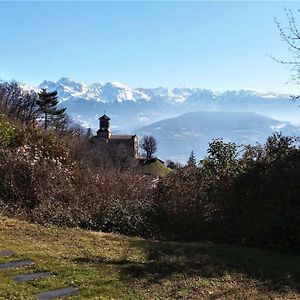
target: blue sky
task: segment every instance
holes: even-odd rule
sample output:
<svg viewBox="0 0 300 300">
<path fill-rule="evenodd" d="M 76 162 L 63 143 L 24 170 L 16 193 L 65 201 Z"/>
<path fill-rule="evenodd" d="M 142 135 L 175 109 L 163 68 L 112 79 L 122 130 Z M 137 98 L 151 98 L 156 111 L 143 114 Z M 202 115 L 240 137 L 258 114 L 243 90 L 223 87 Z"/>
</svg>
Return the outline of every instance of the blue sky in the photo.
<svg viewBox="0 0 300 300">
<path fill-rule="evenodd" d="M 119 81 L 134 87 L 155 87 L 159 86 L 174 87 L 196 87 L 220 90 L 248 88 L 293 93 L 300 90 L 294 84 L 288 83 L 290 74 L 286 67 L 273 61 L 267 54 L 284 59 L 289 57 L 287 47 L 281 40 L 274 22 L 274 16 L 285 23 L 284 7 L 295 10 L 300 8 L 300 2 L 229 2 L 124 2 L 11 2 L 0 2 L 0 78 L 7 80 L 14 79 L 27 83 L 38 84 L 45 79 L 56 80 L 64 76 L 90 84 L 99 81 Z"/>
</svg>

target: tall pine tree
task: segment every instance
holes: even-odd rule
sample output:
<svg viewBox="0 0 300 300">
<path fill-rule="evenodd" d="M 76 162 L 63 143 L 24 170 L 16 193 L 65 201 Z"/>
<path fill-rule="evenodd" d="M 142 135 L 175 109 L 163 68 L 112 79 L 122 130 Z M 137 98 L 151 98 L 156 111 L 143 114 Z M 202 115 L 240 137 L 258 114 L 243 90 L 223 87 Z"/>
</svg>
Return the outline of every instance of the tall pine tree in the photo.
<svg viewBox="0 0 300 300">
<path fill-rule="evenodd" d="M 58 104 L 58 96 L 57 98 L 58 93 L 57 91 L 49 92 L 44 88 L 43 88 L 41 92 L 39 94 L 39 99 L 37 102 L 40 111 L 43 115 L 44 121 L 44 129 L 46 130 L 50 124 L 51 127 L 51 124 L 63 119 L 66 115 L 65 114 L 66 108 L 61 108 L 60 110 L 57 106 Z"/>
</svg>

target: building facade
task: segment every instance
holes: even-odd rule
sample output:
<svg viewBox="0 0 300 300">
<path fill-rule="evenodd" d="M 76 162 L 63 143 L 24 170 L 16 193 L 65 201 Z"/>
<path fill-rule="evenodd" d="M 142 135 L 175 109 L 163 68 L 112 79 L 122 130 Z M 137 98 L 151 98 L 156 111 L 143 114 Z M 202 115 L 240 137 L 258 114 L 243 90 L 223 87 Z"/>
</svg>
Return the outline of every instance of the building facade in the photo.
<svg viewBox="0 0 300 300">
<path fill-rule="evenodd" d="M 113 135 L 111 131 L 110 122 L 110 118 L 105 114 L 99 118 L 99 128 L 96 135 L 93 139 L 96 144 L 101 145 L 101 149 L 106 152 L 105 154 L 109 156 L 113 160 L 119 160 L 123 161 L 127 159 L 135 159 L 139 156 L 138 152 L 139 146 L 138 141 L 138 137 L 135 135 Z"/>
</svg>

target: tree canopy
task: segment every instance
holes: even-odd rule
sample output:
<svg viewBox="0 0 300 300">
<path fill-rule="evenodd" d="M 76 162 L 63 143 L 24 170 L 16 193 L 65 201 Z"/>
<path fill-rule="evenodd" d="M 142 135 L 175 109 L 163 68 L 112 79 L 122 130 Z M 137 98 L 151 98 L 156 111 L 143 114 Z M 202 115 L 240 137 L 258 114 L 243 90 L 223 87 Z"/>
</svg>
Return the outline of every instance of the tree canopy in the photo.
<svg viewBox="0 0 300 300">
<path fill-rule="evenodd" d="M 146 158 L 148 159 L 153 158 L 154 153 L 157 151 L 157 143 L 154 137 L 153 136 L 149 136 L 145 135 L 140 142 L 140 146 L 142 149 L 146 154 Z"/>
<path fill-rule="evenodd" d="M 58 93 L 57 91 L 49 92 L 44 88 L 39 94 L 39 99 L 37 102 L 38 105 L 40 110 L 43 115 L 44 123 L 44 128 L 46 130 L 50 124 L 51 125 L 59 126 L 60 123 L 62 123 L 66 116 L 65 114 L 66 108 L 58 108 L 58 96 L 57 98 Z"/>
</svg>

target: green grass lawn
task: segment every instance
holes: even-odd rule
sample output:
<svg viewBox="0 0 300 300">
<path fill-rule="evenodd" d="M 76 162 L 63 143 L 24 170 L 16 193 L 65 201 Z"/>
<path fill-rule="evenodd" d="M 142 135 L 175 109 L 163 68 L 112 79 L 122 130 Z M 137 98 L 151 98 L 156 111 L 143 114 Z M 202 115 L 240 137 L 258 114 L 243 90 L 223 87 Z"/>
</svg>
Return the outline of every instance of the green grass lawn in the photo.
<svg viewBox="0 0 300 300">
<path fill-rule="evenodd" d="M 172 170 L 163 164 L 163 163 L 156 159 L 154 159 L 154 160 L 148 163 L 140 163 L 139 167 L 142 172 L 143 173 L 155 176 L 164 177 L 170 173 L 173 172 Z"/>
<path fill-rule="evenodd" d="M 76 299 L 300 299 L 300 257 L 282 254 L 250 248 L 206 243 L 195 243 L 191 244 L 150 241 L 113 234 L 86 231 L 78 229 L 67 229 L 55 227 L 44 227 L 0 216 L 0 250 L 10 249 L 18 252 L 15 257 L 0 258 L 0 262 L 8 261 L 16 259 L 29 258 L 36 262 L 36 266 L 17 269 L 0 270 L 0 299 L 32 299 L 33 293 L 70 286 L 80 286 L 80 294 L 69 298 Z M 15 283 L 9 279 L 8 275 L 23 274 L 33 271 L 52 271 L 57 275 L 41 280 L 41 279 L 28 283 Z"/>
</svg>

